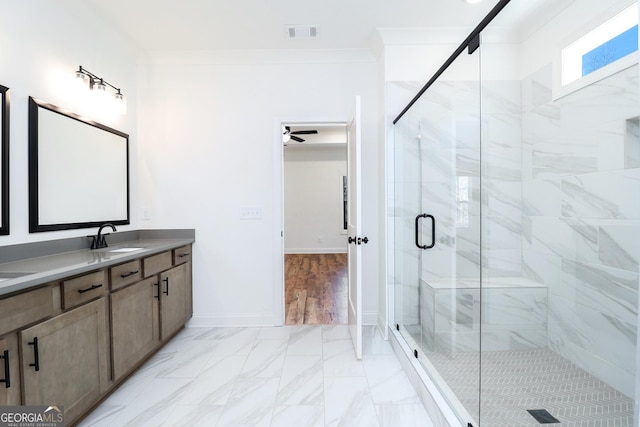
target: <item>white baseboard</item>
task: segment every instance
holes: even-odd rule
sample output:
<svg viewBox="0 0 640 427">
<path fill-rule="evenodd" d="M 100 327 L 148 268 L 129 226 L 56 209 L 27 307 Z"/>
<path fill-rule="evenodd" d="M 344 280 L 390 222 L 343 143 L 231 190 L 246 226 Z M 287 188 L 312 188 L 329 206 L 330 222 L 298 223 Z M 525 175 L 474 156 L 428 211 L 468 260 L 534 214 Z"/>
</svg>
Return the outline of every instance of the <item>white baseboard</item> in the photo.
<svg viewBox="0 0 640 427">
<path fill-rule="evenodd" d="M 237 314 L 221 315 L 195 315 L 187 322 L 186 327 L 265 327 L 274 326 L 274 317 L 272 313 L 256 314 L 249 314 L 235 313 Z"/>
<path fill-rule="evenodd" d="M 238 313 L 226 315 L 195 315 L 187 322 L 186 327 L 268 327 L 275 326 L 273 314 L 269 313 L 261 314 L 245 314 Z M 362 318 L 363 320 L 363 325 L 378 325 L 378 313 L 374 311 L 363 312 Z"/>
<path fill-rule="evenodd" d="M 377 311 L 363 311 L 362 315 L 362 319 L 363 325 L 370 326 L 376 326 L 378 323 L 378 315 Z"/>
<path fill-rule="evenodd" d="M 343 253 L 347 253 L 347 248 L 342 247 L 340 248 L 293 248 L 285 249 L 284 252 L 286 254 L 324 254 Z"/>
</svg>

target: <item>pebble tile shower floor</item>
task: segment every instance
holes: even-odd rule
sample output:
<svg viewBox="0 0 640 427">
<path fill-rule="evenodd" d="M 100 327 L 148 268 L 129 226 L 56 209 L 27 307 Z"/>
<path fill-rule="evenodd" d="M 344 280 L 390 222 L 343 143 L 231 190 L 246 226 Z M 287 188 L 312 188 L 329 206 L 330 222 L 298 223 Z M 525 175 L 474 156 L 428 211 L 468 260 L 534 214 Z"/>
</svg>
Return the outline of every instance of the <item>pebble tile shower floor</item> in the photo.
<svg viewBox="0 0 640 427">
<path fill-rule="evenodd" d="M 546 425 L 568 427 L 633 427 L 634 401 L 547 348 L 525 351 L 482 352 L 482 397 L 481 422 L 483 426 L 498 427 L 531 427 L 540 425 L 526 410 L 545 409 L 561 422 Z M 462 353 L 448 354 L 428 353 L 427 356 L 470 413 L 477 407 L 478 395 L 478 353 Z"/>
</svg>

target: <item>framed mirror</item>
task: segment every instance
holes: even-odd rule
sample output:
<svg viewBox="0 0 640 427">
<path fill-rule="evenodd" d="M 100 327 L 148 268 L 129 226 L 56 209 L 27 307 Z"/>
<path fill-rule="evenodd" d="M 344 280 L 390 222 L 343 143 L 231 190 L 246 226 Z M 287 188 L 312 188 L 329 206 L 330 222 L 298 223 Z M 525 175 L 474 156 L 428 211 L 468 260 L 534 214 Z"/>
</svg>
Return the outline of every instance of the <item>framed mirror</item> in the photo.
<svg viewBox="0 0 640 427">
<path fill-rule="evenodd" d="M 30 96 L 29 103 L 29 232 L 36 232 L 95 227 L 107 222 L 118 225 L 130 223 L 129 214 L 129 138 L 127 134 L 90 120 Z"/>
<path fill-rule="evenodd" d="M 0 119 L 0 194 L 0 235 L 9 235 L 9 145 L 10 131 L 9 133 L 10 119 L 10 93 L 9 88 L 0 85 L 0 102 L 1 106 Z"/>
</svg>

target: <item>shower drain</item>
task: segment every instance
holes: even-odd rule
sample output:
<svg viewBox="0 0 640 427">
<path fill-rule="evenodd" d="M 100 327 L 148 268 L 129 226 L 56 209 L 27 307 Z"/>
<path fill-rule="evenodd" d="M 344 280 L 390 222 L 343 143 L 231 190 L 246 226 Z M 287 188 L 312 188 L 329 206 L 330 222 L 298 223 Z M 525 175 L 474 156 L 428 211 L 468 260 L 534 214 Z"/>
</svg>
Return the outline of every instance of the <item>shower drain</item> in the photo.
<svg viewBox="0 0 640 427">
<path fill-rule="evenodd" d="M 526 410 L 541 424 L 561 423 L 558 419 L 557 419 L 546 410 L 544 409 L 537 409 L 533 410 Z"/>
</svg>

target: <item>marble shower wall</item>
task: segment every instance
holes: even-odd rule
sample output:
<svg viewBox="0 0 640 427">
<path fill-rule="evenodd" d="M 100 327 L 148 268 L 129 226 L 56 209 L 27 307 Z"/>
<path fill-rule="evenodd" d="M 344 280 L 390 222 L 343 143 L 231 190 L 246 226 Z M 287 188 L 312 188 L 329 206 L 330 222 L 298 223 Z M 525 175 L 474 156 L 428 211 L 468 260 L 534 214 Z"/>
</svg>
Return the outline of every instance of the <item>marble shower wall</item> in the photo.
<svg viewBox="0 0 640 427">
<path fill-rule="evenodd" d="M 458 80 L 435 82 L 420 100 L 420 120 L 422 179 L 422 211 L 436 216 L 436 245 L 422 261 L 423 278 L 479 278 L 481 273 L 486 277 L 521 277 L 522 206 L 521 99 L 521 81 L 495 81 L 483 82 Z M 467 203 L 456 196 L 460 178 L 468 179 Z M 469 220 L 465 223 L 460 216 L 460 211 L 466 211 Z M 478 111 L 482 111 L 482 119 L 478 118 Z M 480 214 L 484 217 L 481 229 Z"/>
<path fill-rule="evenodd" d="M 439 278 L 478 278 L 481 264 L 484 279 L 520 277 L 545 286 L 547 316 L 539 321 L 546 334 L 547 346 L 629 396 L 634 394 L 640 252 L 640 106 L 637 65 L 559 99 L 552 100 L 550 64 L 522 81 L 488 81 L 482 83 L 482 122 L 477 121 L 479 82 L 463 81 L 437 82 L 397 125 L 395 140 L 395 197 L 393 201 L 395 266 L 396 307 L 402 311 L 404 324 L 421 328 L 431 347 L 436 347 L 435 321 L 429 329 L 426 321 L 436 315 L 435 297 L 418 285 L 420 276 L 426 283 Z M 424 211 L 437 217 L 436 247 L 421 259 L 413 241 L 414 216 Z M 469 177 L 468 227 L 457 225 L 456 180 L 461 176 Z M 462 318 L 465 305 L 459 301 L 463 294 L 449 297 L 440 309 L 451 311 L 449 318 Z M 412 91 L 416 86 L 410 83 L 393 83 L 396 91 Z M 482 214 L 482 261 L 480 257 L 480 214 Z M 485 313 L 492 310 L 490 298 L 483 301 Z M 450 332 L 460 337 L 456 325 L 448 321 Z M 421 238 L 424 243 L 429 237 L 425 222 Z M 500 291 L 507 297 L 514 292 L 506 287 Z M 480 150 L 479 127 L 483 142 Z"/>
<path fill-rule="evenodd" d="M 548 346 L 552 349 L 629 396 L 634 396 L 640 253 L 640 153 L 639 126 L 640 106 L 637 65 L 615 74 L 554 101 L 551 89 L 551 68 L 550 64 L 522 81 L 522 99 L 522 269 L 524 277 L 548 285 Z"/>
<path fill-rule="evenodd" d="M 521 81 L 511 80 L 482 81 L 482 146 L 481 150 L 482 166 L 482 223 L 482 241 L 484 262 L 483 275 L 484 281 L 501 277 L 522 277 L 522 160 Z"/>
<path fill-rule="evenodd" d="M 480 273 L 480 135 L 481 124 L 478 115 L 480 104 L 480 87 L 478 81 L 455 80 L 435 82 L 420 100 L 420 152 L 422 169 L 421 176 L 421 196 L 422 212 L 434 215 L 436 219 L 436 244 L 422 259 L 422 277 L 426 282 L 438 278 L 478 278 Z M 425 221 L 423 229 L 423 242 L 427 243 L 430 238 L 429 223 Z M 467 180 L 468 188 L 464 195 L 460 192 L 459 179 Z"/>
</svg>

